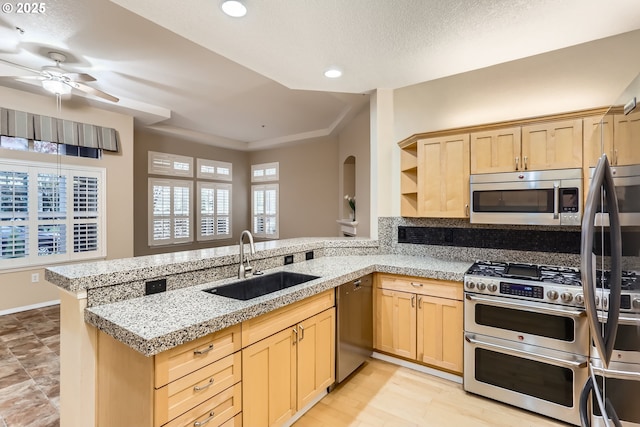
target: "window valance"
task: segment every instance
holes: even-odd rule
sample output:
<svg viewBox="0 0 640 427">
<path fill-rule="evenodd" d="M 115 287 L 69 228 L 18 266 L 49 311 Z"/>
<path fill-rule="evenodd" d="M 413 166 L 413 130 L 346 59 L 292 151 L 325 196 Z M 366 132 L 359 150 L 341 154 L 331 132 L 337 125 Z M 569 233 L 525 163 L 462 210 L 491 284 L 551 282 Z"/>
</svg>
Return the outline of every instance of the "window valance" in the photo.
<svg viewBox="0 0 640 427">
<path fill-rule="evenodd" d="M 85 147 L 99 148 L 103 150 L 117 152 L 119 151 L 119 140 L 117 130 L 109 128 L 66 120 L 3 108 L 0 108 L 0 135 L 12 137 L 17 137 Z"/>
</svg>

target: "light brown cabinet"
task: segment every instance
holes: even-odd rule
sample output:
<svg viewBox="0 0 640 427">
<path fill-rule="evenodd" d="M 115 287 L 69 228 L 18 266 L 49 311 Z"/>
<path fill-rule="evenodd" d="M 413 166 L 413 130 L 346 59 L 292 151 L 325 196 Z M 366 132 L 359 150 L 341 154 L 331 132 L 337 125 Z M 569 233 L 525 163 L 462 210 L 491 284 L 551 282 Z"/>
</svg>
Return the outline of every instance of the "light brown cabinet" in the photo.
<svg viewBox="0 0 640 427">
<path fill-rule="evenodd" d="M 244 403 L 243 418 L 244 425 L 257 427 L 281 425 L 325 390 L 335 379 L 335 312 L 333 294 L 332 290 L 243 323 L 243 335 L 250 337 L 253 341 L 261 339 L 242 349 L 243 385 L 243 399 Z M 287 325 L 279 329 L 271 329 L 277 325 Z M 269 329 L 269 336 L 263 337 Z M 308 318 L 309 313 L 316 313 Z"/>
<path fill-rule="evenodd" d="M 640 138 L 640 111 L 626 115 L 617 114 L 614 116 L 613 157 L 613 165 L 628 165 L 640 163 L 640 145 L 638 141 Z"/>
<path fill-rule="evenodd" d="M 241 342 L 240 325 L 235 325 L 151 357 L 146 357 L 102 332 L 98 334 L 97 386 L 97 426 L 119 426 L 130 425 L 154 427 L 167 426 L 176 427 L 206 422 L 209 426 L 236 425 L 235 417 L 242 412 L 241 388 Z"/>
<path fill-rule="evenodd" d="M 382 274 L 377 274 L 376 279 L 375 299 L 376 307 L 374 345 L 377 350 L 397 356 L 413 360 L 460 374 L 463 368 L 463 322 L 462 283 Z"/>
<path fill-rule="evenodd" d="M 469 164 L 470 160 L 469 141 L 469 134 L 462 134 L 419 140 L 417 145 L 418 163 L 417 177 L 418 181 L 417 189 L 418 209 L 418 215 L 422 217 L 433 217 L 464 218 L 469 216 Z"/>
<path fill-rule="evenodd" d="M 471 163 L 470 170 L 471 174 L 492 173 L 518 171 L 521 167 L 521 127 L 510 127 L 512 128 L 498 129 L 471 133 L 470 138 L 470 145 Z"/>
<path fill-rule="evenodd" d="M 530 125 L 522 126 L 522 151 L 521 162 L 522 170 L 539 170 L 573 168 L 582 168 L 582 146 L 583 142 L 582 123 L 581 118 L 572 120 L 552 121 Z"/>
</svg>

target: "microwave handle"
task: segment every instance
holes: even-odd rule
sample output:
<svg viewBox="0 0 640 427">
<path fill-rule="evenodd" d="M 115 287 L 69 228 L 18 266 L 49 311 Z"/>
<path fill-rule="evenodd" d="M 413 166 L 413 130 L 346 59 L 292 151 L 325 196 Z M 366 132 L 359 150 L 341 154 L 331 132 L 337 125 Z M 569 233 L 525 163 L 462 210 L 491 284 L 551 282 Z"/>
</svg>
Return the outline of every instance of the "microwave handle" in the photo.
<svg viewBox="0 0 640 427">
<path fill-rule="evenodd" d="M 554 206 L 553 219 L 558 219 L 559 217 L 559 182 L 554 182 Z"/>
</svg>

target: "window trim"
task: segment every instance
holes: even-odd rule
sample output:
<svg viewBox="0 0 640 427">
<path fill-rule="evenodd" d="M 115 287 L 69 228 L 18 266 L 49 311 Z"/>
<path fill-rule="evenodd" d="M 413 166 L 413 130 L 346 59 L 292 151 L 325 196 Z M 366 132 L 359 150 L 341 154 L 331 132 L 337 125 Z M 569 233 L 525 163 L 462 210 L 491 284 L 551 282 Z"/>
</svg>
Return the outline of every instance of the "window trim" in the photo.
<svg viewBox="0 0 640 427">
<path fill-rule="evenodd" d="M 279 162 L 273 162 L 269 163 L 256 164 L 251 166 L 251 182 L 262 182 L 279 181 Z M 275 169 L 275 174 L 271 175 L 267 175 L 266 172 L 269 169 Z M 263 174 L 262 176 L 256 176 L 256 171 L 259 171 L 262 170 Z"/>
<path fill-rule="evenodd" d="M 8 159 L 0 159 L 0 168 L 7 171 L 25 172 L 29 174 L 28 220 L 23 224 L 29 227 L 28 249 L 30 254 L 22 258 L 0 259 L 0 272 L 6 272 L 19 269 L 29 269 L 63 263 L 107 258 L 107 250 L 107 174 L 106 168 L 100 167 Z M 43 221 L 50 223 L 59 223 L 65 226 L 66 252 L 62 254 L 49 255 L 44 257 L 38 256 L 38 226 L 44 222 L 38 219 L 38 173 L 56 173 L 66 176 L 66 203 L 67 207 L 65 220 Z M 98 181 L 97 201 L 98 205 L 97 216 L 95 220 L 88 221 L 82 218 L 74 218 L 74 198 L 73 175 L 88 177 L 95 177 Z M 97 237 L 98 243 L 96 251 L 90 251 L 74 252 L 74 225 L 89 222 L 97 224 Z M 11 225 L 15 225 L 15 222 L 11 221 Z M 0 225 L 4 225 L 1 220 Z"/>
<path fill-rule="evenodd" d="M 207 159 L 197 158 L 196 161 L 196 176 L 198 179 L 202 179 L 224 181 L 232 181 L 233 170 L 232 167 L 232 163 Z M 215 172 L 212 173 L 208 172 L 204 172 L 200 169 L 204 166 L 215 168 Z M 223 174 L 218 172 L 219 169 L 229 169 L 229 174 Z"/>
<path fill-rule="evenodd" d="M 214 182 L 198 181 L 197 184 L 196 220 L 196 238 L 199 242 L 215 240 L 228 239 L 233 238 L 233 230 L 232 225 L 233 221 L 232 210 L 232 184 L 228 183 L 220 183 Z M 207 188 L 215 190 L 214 214 L 212 215 L 215 225 L 219 216 L 217 212 L 217 191 L 221 189 L 226 189 L 229 193 L 229 212 L 227 216 L 229 225 L 229 233 L 221 234 L 216 233 L 209 236 L 202 236 L 202 231 L 201 222 L 203 217 L 201 207 L 201 188 Z M 211 215 L 207 215 L 208 218 Z"/>
<path fill-rule="evenodd" d="M 148 151 L 148 174 L 178 177 L 193 178 L 193 168 L 194 162 L 192 157 L 160 152 Z M 172 166 L 177 162 L 189 164 L 188 170 L 177 169 Z M 157 164 L 156 161 L 165 161 L 170 162 L 171 166 L 166 166 L 164 167 Z"/>
<path fill-rule="evenodd" d="M 193 181 L 189 180 L 172 179 L 152 177 L 148 177 L 148 203 L 147 207 L 148 225 L 148 247 L 168 246 L 177 244 L 192 243 L 194 240 L 193 215 L 194 200 Z M 153 240 L 154 221 L 155 217 L 153 207 L 153 187 L 158 184 L 163 184 L 170 187 L 170 213 L 168 217 L 170 224 L 171 235 L 168 239 L 158 240 Z M 175 238 L 175 234 L 174 222 L 177 217 L 174 210 L 174 187 L 189 187 L 189 200 L 188 204 L 189 208 L 188 219 L 189 237 L 185 238 Z"/>
<path fill-rule="evenodd" d="M 251 185 L 251 227 L 253 236 L 268 239 L 279 239 L 279 233 L 279 184 L 277 183 L 272 183 L 268 184 Z M 276 209 L 274 215 L 261 214 L 259 215 L 255 213 L 255 191 L 267 191 L 270 190 L 276 190 Z M 275 217 L 276 232 L 274 234 L 260 233 L 255 228 L 255 220 L 257 216 L 268 217 Z"/>
</svg>

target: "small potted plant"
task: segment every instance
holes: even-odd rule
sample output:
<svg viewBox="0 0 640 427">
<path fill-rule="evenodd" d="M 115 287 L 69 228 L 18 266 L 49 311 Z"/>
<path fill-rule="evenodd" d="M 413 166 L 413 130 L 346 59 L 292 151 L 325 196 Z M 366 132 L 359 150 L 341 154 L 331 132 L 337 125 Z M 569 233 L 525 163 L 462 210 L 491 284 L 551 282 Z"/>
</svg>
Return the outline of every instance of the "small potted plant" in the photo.
<svg viewBox="0 0 640 427">
<path fill-rule="evenodd" d="M 355 203 L 355 197 L 356 196 L 352 197 L 347 194 L 347 195 L 344 196 L 344 199 L 347 200 L 348 203 L 352 211 L 351 214 L 351 220 L 354 221 L 355 221 L 356 204 Z"/>
</svg>

